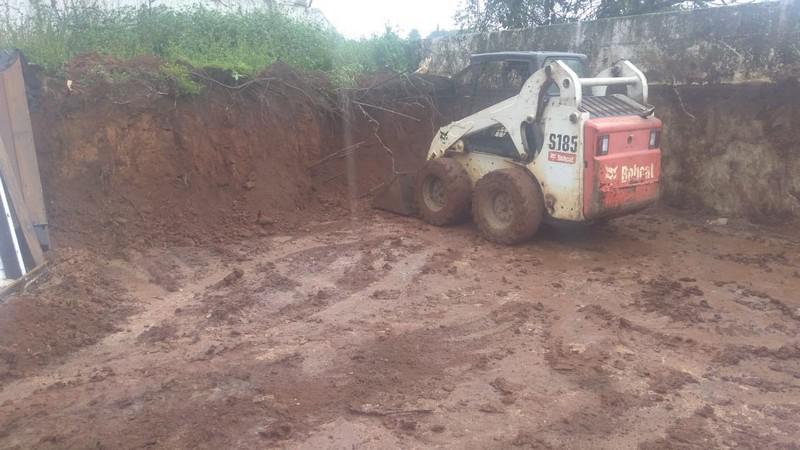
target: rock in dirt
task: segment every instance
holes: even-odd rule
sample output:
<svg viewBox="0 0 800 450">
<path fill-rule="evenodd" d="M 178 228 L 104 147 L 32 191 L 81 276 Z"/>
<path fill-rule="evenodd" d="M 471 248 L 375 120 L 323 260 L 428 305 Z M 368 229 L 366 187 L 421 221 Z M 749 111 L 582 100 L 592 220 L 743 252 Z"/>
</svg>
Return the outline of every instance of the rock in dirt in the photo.
<svg viewBox="0 0 800 450">
<path fill-rule="evenodd" d="M 548 442 L 543 440 L 533 433 L 526 431 L 520 431 L 510 444 L 514 447 L 517 447 L 535 449 L 550 449 L 555 448 Z"/>
<path fill-rule="evenodd" d="M 400 423 L 400 429 L 406 432 L 411 432 L 416 431 L 418 424 L 416 421 L 410 420 L 401 420 Z"/>
<path fill-rule="evenodd" d="M 266 427 L 258 432 L 259 436 L 266 439 L 281 440 L 286 440 L 290 438 L 292 431 L 292 426 L 286 423 L 275 423 Z"/>
<path fill-rule="evenodd" d="M 488 384 L 502 394 L 507 395 L 512 394 L 520 390 L 521 390 L 522 386 L 515 383 L 511 383 L 506 379 L 502 377 L 498 377 Z"/>
<path fill-rule="evenodd" d="M 234 284 L 243 277 L 244 273 L 243 269 L 237 267 L 233 269 L 233 271 L 224 277 L 220 282 L 215 285 L 217 288 L 230 286 Z"/>
<path fill-rule="evenodd" d="M 256 223 L 261 226 L 268 226 L 273 225 L 277 222 L 274 219 L 263 215 L 261 211 L 259 211 L 257 216 Z"/>
<path fill-rule="evenodd" d="M 168 292 L 172 293 L 180 291 L 182 286 L 180 282 L 176 277 L 166 271 L 161 273 L 154 274 L 151 278 L 151 282 L 161 287 Z"/>
<path fill-rule="evenodd" d="M 478 409 L 481 412 L 492 414 L 500 414 L 504 413 L 503 407 L 497 404 L 491 403 L 486 403 L 481 405 Z"/>
<path fill-rule="evenodd" d="M 715 411 L 713 407 L 709 405 L 705 405 L 704 407 L 700 408 L 695 411 L 695 415 L 697 415 L 704 418 L 708 418 L 715 417 Z"/>
<path fill-rule="evenodd" d="M 96 382 L 104 380 L 115 375 L 115 373 L 111 367 L 105 366 L 94 370 L 91 374 L 89 378 L 91 381 Z"/>
<path fill-rule="evenodd" d="M 138 335 L 137 339 L 137 343 L 144 344 L 152 344 L 165 341 L 174 338 L 177 332 L 177 328 L 171 324 L 165 324 L 163 325 L 150 327 Z"/>
<path fill-rule="evenodd" d="M 398 290 L 388 290 L 380 289 L 375 291 L 369 296 L 371 299 L 382 300 L 396 300 L 401 296 L 401 292 Z"/>
<path fill-rule="evenodd" d="M 684 385 L 692 383 L 698 383 L 698 380 L 688 373 L 671 369 L 665 368 L 648 375 L 650 379 L 649 381 L 650 389 L 659 394 L 666 394 L 681 389 Z"/>
<path fill-rule="evenodd" d="M 434 411 L 430 409 L 385 409 L 378 405 L 366 403 L 361 405 L 349 405 L 348 409 L 351 413 L 363 415 L 382 416 L 398 416 L 418 414 L 430 414 Z"/>
</svg>

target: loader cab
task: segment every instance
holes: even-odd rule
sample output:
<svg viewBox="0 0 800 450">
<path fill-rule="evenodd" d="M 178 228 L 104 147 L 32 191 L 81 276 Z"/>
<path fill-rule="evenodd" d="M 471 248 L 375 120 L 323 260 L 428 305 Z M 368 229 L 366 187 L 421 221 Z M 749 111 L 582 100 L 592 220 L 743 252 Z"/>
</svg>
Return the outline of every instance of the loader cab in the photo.
<svg viewBox="0 0 800 450">
<path fill-rule="evenodd" d="M 536 72 L 556 60 L 561 60 L 580 77 L 585 77 L 587 57 L 583 54 L 559 52 L 519 51 L 476 54 L 471 56 L 470 65 L 454 77 L 458 91 L 458 97 L 464 100 L 456 114 L 462 118 L 476 113 L 519 94 L 525 82 Z M 492 154 L 508 158 L 519 159 L 520 155 L 510 137 L 502 126 L 497 126 L 475 134 L 464 140 L 466 150 L 475 152 Z M 527 148 L 540 148 L 544 139 L 539 126 L 529 125 L 526 131 Z M 547 95 L 551 97 L 560 95 L 558 85 L 553 84 L 548 89 Z M 530 152 L 531 159 L 537 152 Z"/>
<path fill-rule="evenodd" d="M 462 111 L 463 116 L 470 115 L 519 94 L 523 85 L 532 74 L 556 60 L 562 60 L 581 77 L 586 76 L 587 55 L 564 52 L 534 51 L 515 51 L 475 54 L 471 56 L 469 66 L 454 77 L 467 101 L 463 103 L 468 106 L 468 110 Z M 548 95 L 558 96 L 558 86 L 551 86 Z"/>
</svg>

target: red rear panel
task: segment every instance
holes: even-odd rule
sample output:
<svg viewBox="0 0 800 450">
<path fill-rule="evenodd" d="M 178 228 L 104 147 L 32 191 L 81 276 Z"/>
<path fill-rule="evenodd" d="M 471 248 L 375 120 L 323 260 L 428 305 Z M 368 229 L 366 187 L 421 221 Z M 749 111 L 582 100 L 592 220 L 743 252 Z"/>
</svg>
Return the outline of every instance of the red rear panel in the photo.
<svg viewBox="0 0 800 450">
<path fill-rule="evenodd" d="M 661 120 L 654 118 L 645 119 L 638 116 L 622 116 L 591 119 L 586 122 L 584 133 L 585 150 L 584 193 L 584 218 L 589 219 L 621 215 L 641 209 L 653 203 L 658 199 L 661 156 L 661 148 L 649 149 L 650 129 L 661 130 Z M 609 150 L 607 155 L 597 156 L 598 137 L 609 135 Z"/>
</svg>

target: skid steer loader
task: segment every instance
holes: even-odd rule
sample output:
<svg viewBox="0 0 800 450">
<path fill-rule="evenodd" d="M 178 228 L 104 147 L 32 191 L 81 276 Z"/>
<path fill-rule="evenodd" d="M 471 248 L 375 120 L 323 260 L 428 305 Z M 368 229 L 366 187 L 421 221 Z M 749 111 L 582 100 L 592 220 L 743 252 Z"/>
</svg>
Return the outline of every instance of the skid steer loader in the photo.
<svg viewBox="0 0 800 450">
<path fill-rule="evenodd" d="M 427 223 L 439 226 L 455 224 L 471 215 L 481 233 L 489 240 L 505 244 L 517 244 L 532 237 L 543 221 L 592 222 L 635 212 L 655 202 L 659 195 L 661 121 L 654 117 L 654 107 L 647 105 L 648 87 L 644 74 L 629 61 L 621 60 L 593 78 L 583 78 L 585 55 L 548 52 L 513 52 L 473 55 L 472 65 L 503 61 L 502 70 L 497 71 L 495 86 L 514 88 L 513 80 L 518 80 L 516 95 L 484 108 L 488 99 L 475 93 L 469 102 L 479 107 L 478 111 L 440 129 L 430 147 L 425 165 L 418 173 L 398 176 L 373 203 L 377 207 L 404 214 L 418 213 Z"/>
</svg>

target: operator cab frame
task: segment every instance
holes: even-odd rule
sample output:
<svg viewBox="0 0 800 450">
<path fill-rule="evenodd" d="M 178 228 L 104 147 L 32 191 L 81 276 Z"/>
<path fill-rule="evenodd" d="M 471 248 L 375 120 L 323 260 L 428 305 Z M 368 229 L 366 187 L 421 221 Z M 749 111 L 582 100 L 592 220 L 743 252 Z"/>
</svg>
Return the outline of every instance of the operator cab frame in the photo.
<svg viewBox="0 0 800 450">
<path fill-rule="evenodd" d="M 558 60 L 564 61 L 580 78 L 586 76 L 588 57 L 584 54 L 565 52 L 541 51 L 510 51 L 506 52 L 481 53 L 471 55 L 469 66 L 455 76 L 456 80 L 469 89 L 470 104 L 468 114 L 473 114 L 487 107 L 501 102 L 518 94 L 523 85 L 531 75 L 548 64 Z M 551 96 L 558 95 L 558 87 L 553 85 L 547 94 Z"/>
<path fill-rule="evenodd" d="M 561 60 L 580 77 L 586 76 L 588 57 L 580 53 L 545 51 L 508 51 L 504 52 L 480 53 L 471 55 L 469 65 L 453 77 L 457 84 L 456 90 L 461 90 L 459 96 L 466 97 L 466 110 L 457 112 L 459 116 L 466 117 L 518 95 L 524 84 L 533 74 L 554 61 Z M 495 129 L 490 129 L 465 139 L 466 150 L 491 154 L 518 160 L 520 156 L 504 128 L 498 125 Z M 543 142 L 543 137 L 538 125 L 531 124 L 526 131 L 526 147 L 530 147 L 529 160 L 536 155 Z M 559 87 L 553 83 L 546 92 L 547 97 L 555 97 L 559 95 Z"/>
</svg>

